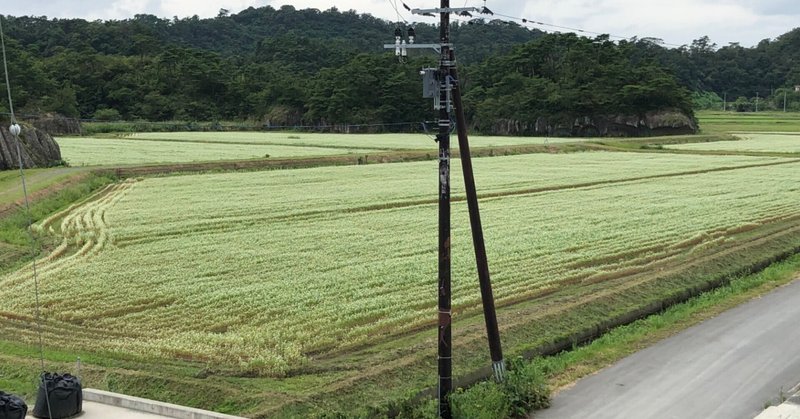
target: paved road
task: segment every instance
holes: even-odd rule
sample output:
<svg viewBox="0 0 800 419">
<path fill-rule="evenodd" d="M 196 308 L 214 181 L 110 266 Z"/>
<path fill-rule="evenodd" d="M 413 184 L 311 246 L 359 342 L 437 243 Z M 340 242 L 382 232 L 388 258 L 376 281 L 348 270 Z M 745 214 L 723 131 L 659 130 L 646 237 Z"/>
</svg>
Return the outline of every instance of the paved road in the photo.
<svg viewBox="0 0 800 419">
<path fill-rule="evenodd" d="M 752 419 L 764 409 L 766 402 L 778 398 L 781 390 L 788 391 L 800 382 L 800 279 L 759 299 L 746 303 L 624 359 L 599 373 L 584 379 L 555 397 L 551 409 L 535 412 L 536 419 L 591 418 L 631 418 L 730 419 L 743 418 Z"/>
</svg>

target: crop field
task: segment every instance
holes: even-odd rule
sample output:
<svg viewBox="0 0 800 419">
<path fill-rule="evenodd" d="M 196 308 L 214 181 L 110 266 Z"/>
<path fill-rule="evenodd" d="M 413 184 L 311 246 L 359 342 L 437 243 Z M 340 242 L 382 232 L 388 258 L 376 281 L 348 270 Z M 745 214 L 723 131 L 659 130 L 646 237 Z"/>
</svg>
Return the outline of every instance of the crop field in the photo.
<svg viewBox="0 0 800 419">
<path fill-rule="evenodd" d="M 756 152 L 791 153 L 800 153 L 800 134 L 741 134 L 736 136 L 742 139 L 738 141 L 726 141 L 673 145 L 666 146 L 666 148 L 685 150 L 739 151 Z"/>
<path fill-rule="evenodd" d="M 800 113 L 794 112 L 785 113 L 779 112 L 742 113 L 730 112 L 708 111 L 699 111 L 697 115 L 701 130 L 706 133 L 731 132 L 762 132 L 785 133 L 796 133 L 800 132 Z"/>
<path fill-rule="evenodd" d="M 239 144 L 255 144 L 308 147 L 356 148 L 360 149 L 385 150 L 430 149 L 434 144 L 433 135 L 418 134 L 348 134 L 293 133 L 276 132 L 175 132 L 171 133 L 136 133 L 123 137 L 128 139 L 141 140 L 196 142 Z M 493 147 L 517 145 L 582 142 L 587 139 L 575 138 L 513 137 L 483 136 L 470 136 L 470 147 Z M 457 149 L 457 140 L 453 138 L 452 147 Z"/>
<path fill-rule="evenodd" d="M 334 148 L 294 146 L 252 143 L 248 144 L 230 143 L 210 143 L 163 141 L 138 141 L 115 138 L 71 137 L 61 137 L 56 140 L 60 146 L 63 158 L 72 166 L 125 165 L 168 163 L 198 162 L 222 160 L 234 160 L 266 158 L 325 156 L 361 152 L 366 150 Z"/>
<path fill-rule="evenodd" d="M 73 362 L 76 355 L 86 362 L 86 383 L 102 388 L 253 417 L 308 417 L 365 399 L 400 400 L 434 383 L 436 299 L 437 161 L 424 161 L 265 171 L 194 174 L 122 179 L 67 207 L 55 206 L 34 228 L 50 245 L 38 265 L 45 336 L 48 358 Z M 800 206 L 796 205 L 800 181 L 799 135 L 758 132 L 741 134 L 744 140 L 664 145 L 690 154 L 627 147 L 633 152 L 562 152 L 603 148 L 571 146 L 527 149 L 548 153 L 476 158 L 474 163 L 504 350 L 511 357 L 590 328 L 601 329 L 604 322 L 800 247 Z M 140 133 L 106 138 L 60 138 L 62 154 L 74 166 L 140 165 L 250 159 L 366 155 L 396 151 L 402 156 L 437 147 L 429 136 L 418 134 L 356 135 L 246 132 Z M 471 373 L 486 364 L 485 337 L 459 160 L 453 160 L 453 295 L 457 375 Z M 0 258 L 9 267 L 0 277 L 0 333 L 12 337 L 0 341 L 0 383 L 28 391 L 17 379 L 21 369 L 35 368 L 27 356 L 37 339 L 32 323 L 35 310 L 32 270 Z M 588 140 L 472 136 L 472 147 L 502 147 L 583 142 Z M 79 167 L 29 171 L 34 190 L 94 169 Z M 1 193 L 18 198 L 18 175 L 0 176 Z M 724 131 L 741 130 L 747 118 L 741 117 Z M 715 135 L 678 140 L 705 141 L 728 136 Z M 731 115 L 699 115 L 714 122 Z M 158 378 L 159 384 L 144 384 L 141 377 Z M 15 250 L 0 241 L 0 253 Z M 747 155 L 743 152 L 769 152 L 775 155 Z M 781 126 L 791 133 L 793 122 Z"/>
<path fill-rule="evenodd" d="M 375 344 L 431 325 L 435 301 L 431 296 L 436 267 L 436 204 L 427 201 L 436 185 L 434 162 L 268 172 L 200 175 L 130 180 L 112 186 L 86 203 L 76 205 L 41 222 L 38 229 L 64 235 L 63 244 L 39 265 L 48 334 L 70 331 L 68 346 L 80 350 L 106 351 L 124 356 L 205 362 L 227 371 L 278 377 L 304 370 L 315 356 L 329 357 L 346 350 Z M 797 200 L 800 160 L 767 158 L 630 154 L 622 153 L 582 153 L 485 158 L 475 163 L 483 200 L 486 233 L 496 295 L 501 306 L 531 299 L 551 289 L 577 283 L 596 283 L 731 240 L 732 235 L 768 223 L 800 216 Z M 465 204 L 454 207 L 454 305 L 459 315 L 476 313 L 479 306 Z M 34 309 L 30 273 L 25 270 L 0 278 L 0 329 L 29 341 L 35 337 L 27 322 Z"/>
</svg>

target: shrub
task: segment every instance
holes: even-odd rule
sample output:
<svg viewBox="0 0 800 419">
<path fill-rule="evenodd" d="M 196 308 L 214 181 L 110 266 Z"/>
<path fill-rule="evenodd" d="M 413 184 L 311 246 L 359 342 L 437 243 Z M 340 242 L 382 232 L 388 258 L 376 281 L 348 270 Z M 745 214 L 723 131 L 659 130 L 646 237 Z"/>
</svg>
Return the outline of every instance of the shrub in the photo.
<svg viewBox="0 0 800 419">
<path fill-rule="evenodd" d="M 547 408 L 550 404 L 550 392 L 546 382 L 545 374 L 540 369 L 535 361 L 526 361 L 521 358 L 515 358 L 510 362 L 509 371 L 504 382 L 502 384 L 503 389 L 507 396 L 510 404 L 510 410 L 511 416 L 524 416 L 533 410 Z"/>
<path fill-rule="evenodd" d="M 450 400 L 453 417 L 459 419 L 487 419 L 508 418 L 511 411 L 511 405 L 508 395 L 504 390 L 503 386 L 491 381 L 485 381 L 477 384 L 467 390 L 459 389 L 450 396 Z"/>
<path fill-rule="evenodd" d="M 120 113 L 115 109 L 98 109 L 94 114 L 94 119 L 98 121 L 120 121 L 121 117 Z"/>
</svg>

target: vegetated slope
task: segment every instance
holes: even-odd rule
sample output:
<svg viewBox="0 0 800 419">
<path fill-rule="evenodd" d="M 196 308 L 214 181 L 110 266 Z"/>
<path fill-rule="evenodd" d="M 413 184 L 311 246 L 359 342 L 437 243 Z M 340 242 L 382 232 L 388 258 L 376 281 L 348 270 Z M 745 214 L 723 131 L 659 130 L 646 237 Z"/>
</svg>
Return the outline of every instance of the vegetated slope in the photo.
<svg viewBox="0 0 800 419">
<path fill-rule="evenodd" d="M 435 270 L 435 204 L 424 191 L 435 189 L 435 167 L 425 163 L 251 173 L 184 176 L 129 181 L 112 187 L 85 204 L 75 206 L 42 222 L 39 228 L 64 236 L 64 244 L 40 265 L 47 336 L 70 334 L 65 347 L 140 356 L 150 360 L 181 359 L 210 363 L 215 370 L 280 377 L 324 370 L 337 356 L 362 347 L 370 347 L 431 325 L 435 300 L 430 298 Z M 602 283 L 617 284 L 592 298 L 636 286 L 621 279 L 673 263 L 739 244 L 738 235 L 798 218 L 796 203 L 797 161 L 782 159 L 602 153 L 547 156 L 534 155 L 476 160 L 482 191 L 493 196 L 482 201 L 497 303 L 503 306 Z M 454 259 L 454 304 L 458 318 L 478 312 L 480 301 L 475 284 L 465 205 L 456 203 L 454 222 Z M 29 270 L 0 278 L 0 295 L 7 303 L 0 314 L 0 329 L 26 342 L 35 339 L 28 325 L 33 308 Z M 341 387 L 351 378 L 333 377 L 325 386 Z M 403 362 L 418 362 L 419 353 Z"/>
</svg>

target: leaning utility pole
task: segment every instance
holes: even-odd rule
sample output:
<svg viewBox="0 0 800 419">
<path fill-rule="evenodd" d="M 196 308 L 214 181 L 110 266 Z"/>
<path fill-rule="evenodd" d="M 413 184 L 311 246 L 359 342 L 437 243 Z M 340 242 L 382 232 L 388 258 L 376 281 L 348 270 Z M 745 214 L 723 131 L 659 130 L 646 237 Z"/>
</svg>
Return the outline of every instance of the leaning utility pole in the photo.
<svg viewBox="0 0 800 419">
<path fill-rule="evenodd" d="M 467 127 L 457 70 L 455 66 L 451 70 L 453 85 L 453 101 L 456 114 L 456 126 L 458 135 L 460 155 L 464 177 L 475 254 L 480 286 L 485 322 L 489 344 L 492 367 L 495 379 L 499 382 L 504 380 L 505 368 L 490 276 L 480 215 L 467 131 Z M 455 55 L 451 50 L 451 61 L 455 63 Z"/>
<path fill-rule="evenodd" d="M 461 160 L 464 173 L 465 186 L 475 253 L 493 372 L 496 380 L 503 381 L 505 374 L 505 369 L 481 222 L 467 133 L 467 127 L 462 104 L 454 51 L 450 39 L 450 14 L 455 13 L 464 16 L 471 16 L 469 12 L 493 14 L 488 8 L 465 7 L 461 8 L 451 8 L 448 0 L 441 0 L 441 7 L 437 9 L 412 9 L 412 14 L 430 16 L 440 15 L 440 44 L 415 44 L 415 34 L 412 27 L 408 29 L 408 42 L 402 39 L 402 29 L 395 30 L 395 44 L 385 44 L 384 48 L 393 49 L 402 62 L 409 49 L 433 49 L 440 55 L 439 69 L 423 69 L 423 97 L 434 98 L 434 108 L 439 111 L 437 140 L 439 149 L 439 210 L 438 321 L 438 383 L 439 417 L 446 419 L 451 419 L 449 396 L 453 388 L 452 369 L 452 337 L 451 329 L 452 319 L 451 296 L 450 139 L 452 128 L 451 115 L 455 110 Z"/>
</svg>

